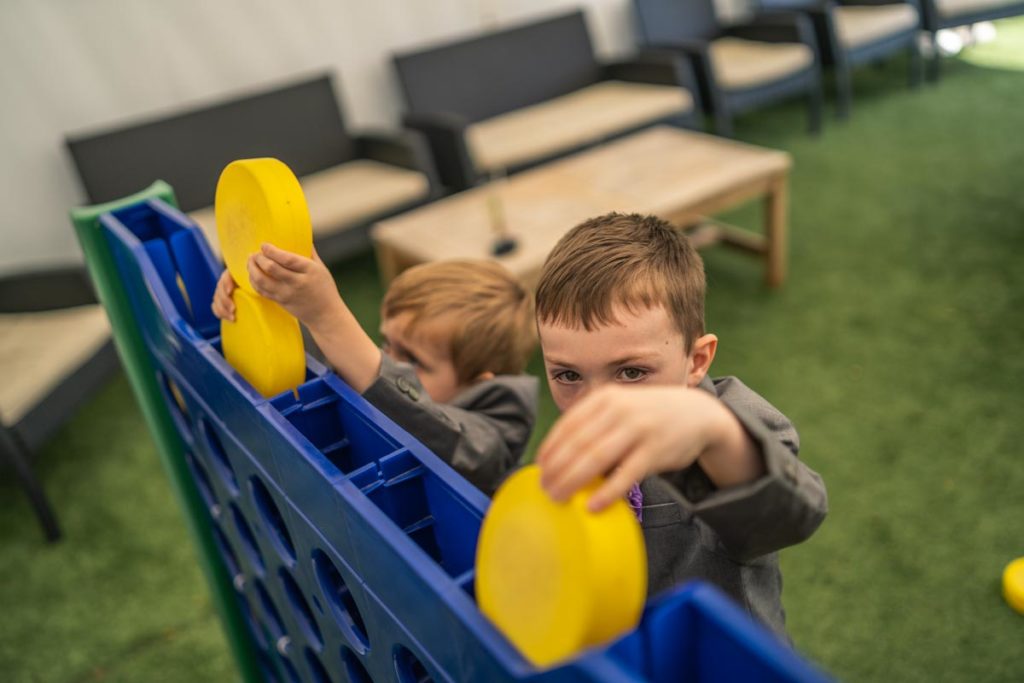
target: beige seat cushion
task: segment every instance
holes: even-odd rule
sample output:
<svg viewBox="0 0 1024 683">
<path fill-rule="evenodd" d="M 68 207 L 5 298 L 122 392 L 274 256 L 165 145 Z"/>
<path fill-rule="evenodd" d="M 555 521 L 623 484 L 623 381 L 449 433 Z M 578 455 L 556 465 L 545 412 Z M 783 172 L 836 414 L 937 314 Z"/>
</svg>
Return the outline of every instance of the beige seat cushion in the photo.
<svg viewBox="0 0 1024 683">
<path fill-rule="evenodd" d="M 945 17 L 955 17 L 961 15 L 972 14 L 1016 4 L 1020 0 L 936 0 L 935 3 L 939 13 Z"/>
<path fill-rule="evenodd" d="M 427 198 L 430 189 L 427 177 L 422 173 L 383 163 L 364 159 L 346 163 L 300 178 L 310 213 L 314 237 L 322 237 L 362 223 L 369 218 Z M 201 226 L 214 251 L 219 254 L 219 243 L 217 238 L 214 208 L 209 207 L 188 214 Z"/>
<path fill-rule="evenodd" d="M 911 30 L 919 25 L 919 17 L 916 8 L 906 2 L 888 5 L 870 6 L 839 6 L 835 8 L 836 29 L 839 41 L 845 48 L 854 48 L 874 42 L 904 31 Z"/>
<path fill-rule="evenodd" d="M 692 95 L 685 89 L 675 86 L 615 81 L 605 81 L 539 104 L 519 109 L 470 125 L 466 132 L 470 154 L 478 170 L 485 173 L 503 170 L 558 154 L 673 115 L 689 112 L 693 107 Z"/>
<path fill-rule="evenodd" d="M 728 37 L 712 41 L 709 52 L 715 78 L 719 86 L 728 90 L 749 88 L 769 83 L 790 76 L 811 65 L 814 60 L 813 51 L 807 46 L 800 43 L 769 43 Z"/>
<path fill-rule="evenodd" d="M 0 385 L 0 417 L 6 425 L 15 424 L 68 376 L 80 367 L 99 350 L 110 337 L 110 329 L 105 312 L 98 304 L 51 311 L 20 314 L 0 314 L 0 376 L 4 377 Z"/>
</svg>

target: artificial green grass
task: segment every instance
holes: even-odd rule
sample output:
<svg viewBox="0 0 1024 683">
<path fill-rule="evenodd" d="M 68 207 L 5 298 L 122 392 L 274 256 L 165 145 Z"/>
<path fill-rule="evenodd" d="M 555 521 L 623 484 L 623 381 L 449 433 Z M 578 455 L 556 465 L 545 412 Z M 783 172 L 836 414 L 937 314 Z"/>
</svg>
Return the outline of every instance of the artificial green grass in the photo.
<svg viewBox="0 0 1024 683">
<path fill-rule="evenodd" d="M 740 119 L 738 137 L 793 153 L 790 273 L 784 288 L 769 292 L 761 286 L 762 267 L 748 257 L 718 248 L 704 252 L 709 278 L 708 326 L 722 338 L 714 374 L 737 374 L 788 414 L 801 430 L 804 460 L 823 475 L 830 493 L 831 515 L 811 541 L 782 553 L 789 627 L 797 647 L 826 670 L 846 681 L 1024 681 L 1024 617 L 1011 611 L 999 596 L 998 580 L 1005 563 L 1024 554 L 1024 354 L 1024 169 L 1024 20 L 999 23 L 1000 39 L 947 62 L 939 85 L 907 90 L 903 62 L 857 71 L 853 119 L 843 124 L 827 119 L 824 135 L 809 138 L 799 104 L 777 108 Z M 22 494 L 7 478 L 0 487 L 0 679 L 18 681 L 220 681 L 232 678 L 233 668 L 187 534 L 126 382 L 119 378 L 80 412 L 37 457 L 37 469 L 56 505 L 67 537 L 58 545 L 46 547 Z M 337 271 L 340 286 L 363 323 L 375 330 L 380 289 L 371 257 L 343 263 Z M 537 439 L 555 416 L 545 396 Z M 748 223 L 759 219 L 753 207 L 726 217 Z"/>
</svg>

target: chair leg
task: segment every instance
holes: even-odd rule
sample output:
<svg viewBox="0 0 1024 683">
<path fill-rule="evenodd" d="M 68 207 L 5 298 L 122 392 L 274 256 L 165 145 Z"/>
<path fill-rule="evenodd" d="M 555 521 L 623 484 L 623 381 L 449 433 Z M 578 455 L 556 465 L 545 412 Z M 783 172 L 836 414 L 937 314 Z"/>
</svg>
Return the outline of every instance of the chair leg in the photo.
<svg viewBox="0 0 1024 683">
<path fill-rule="evenodd" d="M 850 115 L 852 104 L 852 80 L 851 71 L 848 65 L 843 61 L 837 60 L 833 71 L 835 80 L 837 100 L 837 118 L 842 119 L 847 119 Z"/>
<path fill-rule="evenodd" d="M 920 50 L 916 40 L 911 43 L 909 50 L 910 63 L 909 66 L 909 87 L 913 89 L 918 87 L 922 82 L 924 74 L 924 61 Z"/>
<path fill-rule="evenodd" d="M 939 80 L 941 68 L 941 54 L 938 46 L 937 37 L 937 32 L 931 31 L 928 32 L 931 54 L 927 66 L 927 71 L 926 76 L 928 81 L 934 83 Z"/>
<path fill-rule="evenodd" d="M 715 134 L 724 137 L 730 138 L 734 137 L 734 128 L 731 113 L 723 107 L 717 107 L 713 115 Z"/>
<path fill-rule="evenodd" d="M 820 78 L 808 91 L 807 97 L 808 130 L 811 135 L 817 135 L 821 133 L 822 125 L 824 102 L 824 97 L 823 90 Z"/>
<path fill-rule="evenodd" d="M 12 466 L 26 493 L 43 529 L 46 538 L 50 543 L 60 539 L 61 532 L 55 515 L 44 490 L 32 471 L 28 457 L 28 452 L 15 434 L 5 427 L 0 427 L 0 453 Z"/>
</svg>

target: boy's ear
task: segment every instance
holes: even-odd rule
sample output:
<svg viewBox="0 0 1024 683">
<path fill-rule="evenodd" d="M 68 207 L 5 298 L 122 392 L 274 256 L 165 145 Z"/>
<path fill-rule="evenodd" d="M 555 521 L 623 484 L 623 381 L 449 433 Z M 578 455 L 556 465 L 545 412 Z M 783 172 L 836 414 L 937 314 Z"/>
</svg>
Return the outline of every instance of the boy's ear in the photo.
<svg viewBox="0 0 1024 683">
<path fill-rule="evenodd" d="M 690 361 L 690 366 L 687 377 L 687 386 L 696 387 L 704 378 L 707 374 L 714 359 L 718 341 L 717 336 L 713 334 L 704 334 L 696 340 L 689 355 Z"/>
<path fill-rule="evenodd" d="M 479 382 L 494 379 L 496 375 L 490 371 L 486 371 L 479 374 L 474 380 L 474 382 Z"/>
</svg>

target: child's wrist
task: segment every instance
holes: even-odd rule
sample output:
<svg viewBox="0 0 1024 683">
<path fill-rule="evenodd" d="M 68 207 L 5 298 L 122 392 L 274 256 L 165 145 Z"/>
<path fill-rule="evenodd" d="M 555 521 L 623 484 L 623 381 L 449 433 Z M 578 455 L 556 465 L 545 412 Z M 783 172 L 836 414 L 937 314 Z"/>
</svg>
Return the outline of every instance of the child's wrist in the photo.
<svg viewBox="0 0 1024 683">
<path fill-rule="evenodd" d="M 698 459 L 701 467 L 718 486 L 730 486 L 756 479 L 763 470 L 763 464 L 759 462 L 757 450 L 738 417 L 720 400 L 708 397 L 713 405 L 709 404 L 708 425 L 703 449 Z"/>
<path fill-rule="evenodd" d="M 327 333 L 340 322 L 344 320 L 345 314 L 348 312 L 340 298 L 330 298 L 321 305 L 315 303 L 309 306 L 311 312 L 304 316 L 298 316 L 301 322 L 313 333 Z"/>
</svg>

